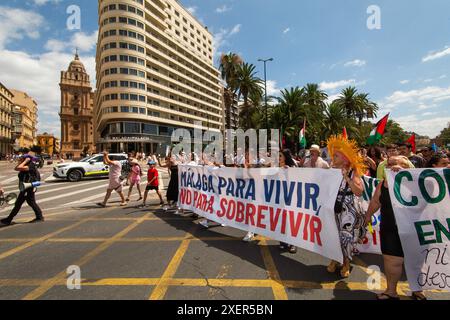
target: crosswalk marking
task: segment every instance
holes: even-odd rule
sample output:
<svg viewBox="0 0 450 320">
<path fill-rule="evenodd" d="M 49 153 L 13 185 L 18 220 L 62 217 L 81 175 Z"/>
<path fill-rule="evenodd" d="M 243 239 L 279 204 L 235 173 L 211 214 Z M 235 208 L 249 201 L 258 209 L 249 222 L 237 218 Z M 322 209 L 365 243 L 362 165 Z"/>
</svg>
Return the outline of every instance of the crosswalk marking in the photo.
<svg viewBox="0 0 450 320">
<path fill-rule="evenodd" d="M 39 204 L 63 198 L 68 197 L 79 194 L 91 191 L 102 188 L 105 188 L 104 184 L 99 186 L 96 186 L 91 188 L 79 190 L 74 192 L 69 193 L 56 196 L 44 199 L 36 202 Z M 5 208 L 5 211 L 10 210 L 14 207 L 12 206 Z"/>
<path fill-rule="evenodd" d="M 52 189 L 50 190 L 41 191 L 45 186 L 49 187 L 54 186 L 59 186 L 62 184 L 55 184 L 51 185 L 47 184 L 43 184 L 43 185 L 39 187 L 37 195 L 39 196 L 45 194 L 57 191 L 59 192 L 60 191 L 75 188 L 78 186 L 72 183 L 69 185 L 65 184 L 65 187 Z M 103 181 L 91 181 L 83 184 L 83 187 L 87 185 L 96 184 Z M 18 193 L 19 191 L 17 188 L 16 190 L 10 191 L 8 192 L 13 192 Z"/>
</svg>

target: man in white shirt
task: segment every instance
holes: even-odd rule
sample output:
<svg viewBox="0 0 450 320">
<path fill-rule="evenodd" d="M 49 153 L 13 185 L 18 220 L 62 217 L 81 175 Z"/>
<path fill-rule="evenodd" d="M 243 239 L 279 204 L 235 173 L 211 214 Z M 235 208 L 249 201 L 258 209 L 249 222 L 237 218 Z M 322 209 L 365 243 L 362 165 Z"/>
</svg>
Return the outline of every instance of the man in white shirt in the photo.
<svg viewBox="0 0 450 320">
<path fill-rule="evenodd" d="M 303 165 L 303 167 L 310 168 L 314 168 L 329 169 L 330 167 L 328 163 L 320 157 L 320 152 L 321 154 L 320 147 L 317 145 L 312 145 L 310 149 L 310 158 L 306 159 Z"/>
</svg>

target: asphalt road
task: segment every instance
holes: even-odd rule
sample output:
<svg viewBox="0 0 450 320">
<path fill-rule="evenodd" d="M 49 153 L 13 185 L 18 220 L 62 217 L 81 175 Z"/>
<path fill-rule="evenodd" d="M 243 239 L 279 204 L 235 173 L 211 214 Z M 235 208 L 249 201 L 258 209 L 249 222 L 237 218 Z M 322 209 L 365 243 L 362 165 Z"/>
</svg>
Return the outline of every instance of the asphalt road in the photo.
<svg viewBox="0 0 450 320">
<path fill-rule="evenodd" d="M 150 201 L 150 207 L 139 209 L 135 192 L 128 207 L 119 207 L 118 197 L 114 196 L 106 209 L 99 208 L 94 204 L 102 200 L 107 184 L 105 179 L 87 180 L 77 183 L 50 180 L 38 190 L 37 198 L 46 218 L 46 222 L 38 224 L 27 224 L 34 217 L 28 207 L 24 206 L 14 225 L 0 228 L 0 299 L 159 299 L 182 300 L 188 299 L 253 300 L 317 299 L 324 300 L 344 299 L 373 300 L 376 292 L 381 292 L 385 285 L 384 274 L 380 274 L 381 288 L 369 288 L 367 281 L 372 273 L 368 266 L 379 266 L 383 272 L 381 256 L 364 254 L 354 257 L 352 275 L 347 279 L 341 279 L 338 274 L 330 274 L 326 272 L 327 259 L 301 249 L 295 255 L 279 251 L 277 242 L 259 237 L 250 244 L 241 241 L 245 233 L 235 229 L 217 226 L 205 229 L 188 213 L 182 216 L 175 215 L 173 210 L 165 211 L 158 205 L 159 201 L 153 192 Z M 0 179 L 7 192 L 17 191 L 17 183 L 11 165 L 0 163 Z M 78 284 L 71 279 L 72 271 L 80 272 L 81 289 L 70 289 L 69 284 Z M 428 292 L 429 298 L 450 300 L 449 293 Z M 404 276 L 400 286 L 402 299 L 408 299 L 409 290 Z M 163 190 L 168 186 L 168 173 L 161 168 Z M 44 179 L 51 176 L 52 167 L 45 167 L 42 171 Z M 11 208 L 2 208 L 0 212 L 0 219 L 7 215 Z"/>
</svg>

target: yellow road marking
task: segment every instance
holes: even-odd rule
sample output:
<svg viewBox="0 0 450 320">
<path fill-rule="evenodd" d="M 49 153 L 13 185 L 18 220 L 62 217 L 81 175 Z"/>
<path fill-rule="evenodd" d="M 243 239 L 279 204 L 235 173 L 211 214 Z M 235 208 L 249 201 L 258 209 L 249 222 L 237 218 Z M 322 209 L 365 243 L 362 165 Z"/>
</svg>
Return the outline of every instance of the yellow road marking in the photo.
<svg viewBox="0 0 450 320">
<path fill-rule="evenodd" d="M 82 286 L 141 286 L 153 286 L 157 285 L 169 287 L 204 287 L 211 286 L 215 287 L 256 288 L 272 288 L 274 281 L 269 279 L 202 279 L 179 278 L 175 279 L 171 278 L 166 279 L 158 278 L 107 278 L 103 279 L 81 279 Z M 318 283 L 314 282 L 290 280 L 280 282 L 287 288 L 313 290 L 311 289 L 332 290 L 348 290 L 369 291 L 365 282 L 346 282 L 342 281 Z M 5 287 L 23 287 L 40 286 L 49 280 L 44 279 L 0 279 L 0 286 Z M 54 286 L 65 286 L 67 280 L 62 278 L 54 282 Z M 448 292 L 436 290 L 428 290 L 426 293 L 446 294 Z M 407 282 L 400 282 L 399 285 L 405 290 L 410 290 Z"/>
<path fill-rule="evenodd" d="M 268 247 L 266 239 L 262 239 L 259 243 L 261 252 L 268 275 L 271 280 L 273 293 L 276 300 L 289 300 L 285 289 L 283 285 L 277 269 L 272 256 Z"/>
<path fill-rule="evenodd" d="M 174 255 L 172 259 L 169 263 L 161 278 L 156 287 L 152 292 L 148 300 L 162 300 L 167 292 L 168 286 L 164 284 L 164 280 L 165 281 L 172 278 L 175 274 L 178 268 L 179 267 L 184 256 L 187 251 L 189 245 L 192 240 L 187 238 L 189 238 L 191 233 L 187 233 L 184 240 L 181 243 L 179 247 Z"/>
<path fill-rule="evenodd" d="M 90 218 L 86 218 L 78 222 L 58 230 L 45 236 L 36 239 L 19 246 L 10 250 L 0 254 L 0 260 L 15 254 L 28 248 L 45 241 L 58 235 L 64 232 L 74 228 L 90 220 Z"/>
<path fill-rule="evenodd" d="M 72 265 L 82 266 L 91 260 L 99 254 L 108 248 L 118 239 L 124 236 L 135 228 L 144 221 L 147 215 L 141 219 L 134 222 L 111 238 L 97 246 L 96 248 L 88 253 Z M 47 281 L 24 297 L 23 300 L 34 300 L 39 298 L 54 286 L 66 276 L 66 271 L 64 270 L 52 278 L 47 280 Z"/>
</svg>

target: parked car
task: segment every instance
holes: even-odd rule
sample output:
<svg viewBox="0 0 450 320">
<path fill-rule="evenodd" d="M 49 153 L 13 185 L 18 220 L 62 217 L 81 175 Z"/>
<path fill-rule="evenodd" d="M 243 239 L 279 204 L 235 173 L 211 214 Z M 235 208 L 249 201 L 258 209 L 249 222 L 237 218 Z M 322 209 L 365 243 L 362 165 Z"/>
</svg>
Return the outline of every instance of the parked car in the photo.
<svg viewBox="0 0 450 320">
<path fill-rule="evenodd" d="M 95 155 L 85 158 L 77 162 L 65 163 L 60 164 L 54 167 L 53 176 L 60 179 L 66 179 L 71 182 L 77 182 L 81 180 L 86 177 L 103 177 L 109 175 L 109 166 L 103 163 L 103 154 L 95 154 Z M 111 160 L 120 161 L 124 167 L 127 163 L 127 154 L 110 154 L 109 157 Z"/>
</svg>

